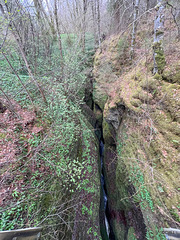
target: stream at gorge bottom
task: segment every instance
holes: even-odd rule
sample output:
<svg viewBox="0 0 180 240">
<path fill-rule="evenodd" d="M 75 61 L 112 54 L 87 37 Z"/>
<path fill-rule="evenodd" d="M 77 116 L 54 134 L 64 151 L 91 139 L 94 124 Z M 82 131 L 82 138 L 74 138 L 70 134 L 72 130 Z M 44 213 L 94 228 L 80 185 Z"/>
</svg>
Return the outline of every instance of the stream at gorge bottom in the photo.
<svg viewBox="0 0 180 240">
<path fill-rule="evenodd" d="M 102 239 L 103 240 L 115 240 L 115 237 L 112 228 L 110 224 L 109 214 L 108 203 L 108 197 L 105 180 L 104 173 L 104 146 L 103 139 L 100 139 L 99 144 L 100 162 L 101 178 L 101 191 L 100 210 L 100 228 Z"/>
</svg>

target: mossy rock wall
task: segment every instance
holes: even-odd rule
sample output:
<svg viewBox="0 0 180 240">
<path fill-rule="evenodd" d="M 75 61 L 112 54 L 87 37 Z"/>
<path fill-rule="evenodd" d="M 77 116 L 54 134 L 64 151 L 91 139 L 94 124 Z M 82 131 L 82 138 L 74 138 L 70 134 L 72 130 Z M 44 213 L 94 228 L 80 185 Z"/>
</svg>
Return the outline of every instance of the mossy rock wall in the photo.
<svg viewBox="0 0 180 240">
<path fill-rule="evenodd" d="M 96 56 L 94 72 L 96 82 L 94 95 L 95 103 L 102 107 L 103 113 L 103 131 L 105 143 L 105 155 L 106 179 L 109 193 L 110 209 L 112 224 L 118 240 L 124 237 L 130 239 L 165 239 L 161 229 L 162 227 L 173 227 L 178 228 L 179 220 L 178 214 L 179 210 L 179 196 L 178 192 L 179 180 L 179 151 L 180 135 L 179 131 L 180 127 L 180 96 L 179 73 L 179 61 L 171 59 L 171 65 L 166 65 L 163 59 L 163 71 L 153 76 L 151 71 L 152 59 L 148 66 L 145 59 L 142 58 L 136 67 L 129 68 L 128 71 L 121 74 L 121 70 L 117 68 L 118 60 L 112 59 L 117 49 L 118 35 L 109 39 L 103 43 L 102 49 L 97 52 Z M 115 118 L 113 115 L 118 107 L 119 104 L 125 106 L 126 111 Z M 108 64 L 112 65 L 110 72 L 107 67 L 107 73 L 104 69 Z M 141 222 L 143 226 L 141 229 L 135 222 Z M 104 97 L 103 93 L 107 96 L 107 100 L 101 101 Z M 114 68 L 118 69 L 118 73 L 113 71 Z"/>
</svg>

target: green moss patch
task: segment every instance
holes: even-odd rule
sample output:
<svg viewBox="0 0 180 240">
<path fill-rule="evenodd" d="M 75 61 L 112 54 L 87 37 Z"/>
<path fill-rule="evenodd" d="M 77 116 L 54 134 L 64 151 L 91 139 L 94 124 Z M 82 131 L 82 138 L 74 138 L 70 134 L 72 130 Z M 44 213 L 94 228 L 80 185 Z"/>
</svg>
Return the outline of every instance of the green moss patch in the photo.
<svg viewBox="0 0 180 240">
<path fill-rule="evenodd" d="M 164 52 L 162 47 L 162 43 L 160 42 L 158 42 L 153 45 L 153 46 L 155 54 L 155 59 L 157 66 L 159 75 L 160 73 L 161 75 L 166 65 L 165 57 Z"/>
</svg>

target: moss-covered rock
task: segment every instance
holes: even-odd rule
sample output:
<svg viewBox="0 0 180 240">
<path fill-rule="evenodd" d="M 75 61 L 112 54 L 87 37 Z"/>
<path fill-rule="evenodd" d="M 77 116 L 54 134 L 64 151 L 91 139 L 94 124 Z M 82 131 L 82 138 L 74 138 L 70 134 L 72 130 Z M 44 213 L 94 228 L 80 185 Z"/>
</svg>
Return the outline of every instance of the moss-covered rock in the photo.
<svg viewBox="0 0 180 240">
<path fill-rule="evenodd" d="M 95 96 L 103 94 L 102 85 L 106 89 L 105 93 L 107 100 L 100 103 L 103 107 L 103 131 L 105 143 L 105 156 L 106 176 L 108 184 L 108 190 L 110 194 L 110 207 L 113 217 L 112 223 L 115 232 L 118 237 L 122 238 L 127 230 L 123 222 L 122 213 L 128 223 L 128 239 L 145 239 L 145 235 L 151 239 L 164 238 L 160 227 L 175 227 L 179 219 L 177 216 L 179 199 L 178 190 L 179 181 L 178 178 L 179 169 L 178 160 L 179 156 L 180 128 L 180 117 L 179 113 L 180 107 L 179 64 L 179 60 L 173 59 L 172 55 L 170 60 L 159 44 L 154 46 L 156 54 L 155 58 L 159 72 L 154 77 L 152 74 L 152 60 L 147 64 L 143 58 L 137 66 L 130 69 L 122 74 L 120 70 L 114 77 L 115 72 L 111 71 L 107 68 L 108 73 L 101 70 L 106 66 L 112 66 L 114 69 L 118 61 L 115 57 L 112 61 L 110 56 L 114 55 L 118 48 L 112 47 L 118 37 L 106 41 L 98 55 L 99 62 L 95 66 L 95 79 L 96 83 L 95 92 Z M 119 125 L 114 123 L 115 120 L 114 115 L 117 110 L 117 105 L 122 102 L 126 109 L 126 113 Z M 138 213 L 141 213 L 142 223 L 144 230 L 135 224 L 138 218 Z M 111 153 L 116 150 L 117 158 Z M 114 79 L 108 84 L 110 78 Z M 165 58 L 167 58 L 168 66 L 166 63 Z M 96 96 L 96 101 L 100 102 Z M 175 51 L 179 51 L 177 47 Z M 112 91 L 113 87 L 116 91 Z"/>
<path fill-rule="evenodd" d="M 170 69 L 166 69 L 163 73 L 163 76 L 162 76 L 164 80 L 171 83 L 175 83 L 180 84 L 180 67 L 178 65 L 180 63 L 176 63 L 177 65 L 173 66 L 172 65 Z"/>
<path fill-rule="evenodd" d="M 162 46 L 162 42 L 158 42 L 154 43 L 153 47 L 155 55 L 155 61 L 157 65 L 158 73 L 161 74 L 162 74 L 166 65 L 165 56 L 164 51 Z M 161 33 L 162 32 L 158 33 L 161 34 Z"/>
</svg>

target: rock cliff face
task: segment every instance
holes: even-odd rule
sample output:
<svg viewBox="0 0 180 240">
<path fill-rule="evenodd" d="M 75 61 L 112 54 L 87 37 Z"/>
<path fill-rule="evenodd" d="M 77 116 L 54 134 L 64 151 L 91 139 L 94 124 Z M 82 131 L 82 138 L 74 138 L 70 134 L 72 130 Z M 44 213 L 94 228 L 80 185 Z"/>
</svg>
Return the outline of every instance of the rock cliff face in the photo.
<svg viewBox="0 0 180 240">
<path fill-rule="evenodd" d="M 179 59 L 180 53 L 180 43 L 173 44 L 173 51 L 165 51 L 166 65 L 164 72 L 160 75 L 156 73 L 155 77 L 152 73 L 152 55 L 151 51 L 139 60 L 135 59 L 136 65 L 129 64 L 128 51 L 128 38 L 120 36 L 113 36 L 104 42 L 101 47 L 96 53 L 94 65 L 94 78 L 95 76 L 94 89 L 95 113 L 97 117 L 99 126 L 102 126 L 105 145 L 105 151 L 104 164 L 106 169 L 105 174 L 109 201 L 108 210 L 110 221 L 117 240 L 128 239 L 165 239 L 161 227 L 179 227 L 179 197 L 178 193 L 179 179 L 178 164 L 179 154 L 178 150 L 180 139 L 180 120 L 179 116 L 180 100 L 180 63 Z M 140 46 L 138 54 L 143 56 L 143 50 Z"/>
</svg>

